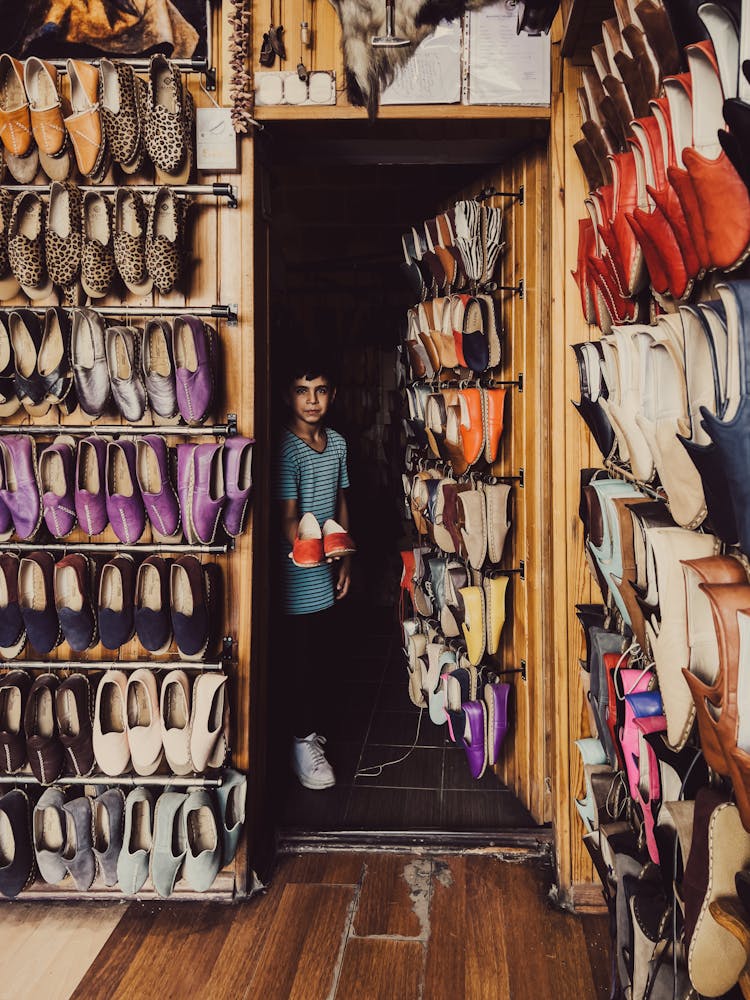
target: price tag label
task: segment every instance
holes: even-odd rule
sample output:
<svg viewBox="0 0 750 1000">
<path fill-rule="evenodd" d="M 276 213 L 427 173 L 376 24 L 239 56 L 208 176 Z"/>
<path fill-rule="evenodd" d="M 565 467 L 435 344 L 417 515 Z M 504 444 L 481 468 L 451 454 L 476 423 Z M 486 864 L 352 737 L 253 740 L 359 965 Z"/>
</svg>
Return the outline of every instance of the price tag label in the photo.
<svg viewBox="0 0 750 1000">
<path fill-rule="evenodd" d="M 237 136 L 232 126 L 230 108 L 197 108 L 196 128 L 197 146 L 197 168 L 204 171 L 217 172 L 237 169 Z"/>
</svg>

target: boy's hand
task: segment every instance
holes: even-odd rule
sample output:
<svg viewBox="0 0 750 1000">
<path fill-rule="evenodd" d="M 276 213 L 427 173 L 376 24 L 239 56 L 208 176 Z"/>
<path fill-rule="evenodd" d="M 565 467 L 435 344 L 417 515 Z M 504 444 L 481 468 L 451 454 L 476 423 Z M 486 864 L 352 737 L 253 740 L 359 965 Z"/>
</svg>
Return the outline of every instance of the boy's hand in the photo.
<svg viewBox="0 0 750 1000">
<path fill-rule="evenodd" d="M 336 600 L 340 600 L 347 596 L 350 587 L 351 579 L 351 560 L 348 555 L 340 560 L 340 565 L 336 585 Z"/>
</svg>

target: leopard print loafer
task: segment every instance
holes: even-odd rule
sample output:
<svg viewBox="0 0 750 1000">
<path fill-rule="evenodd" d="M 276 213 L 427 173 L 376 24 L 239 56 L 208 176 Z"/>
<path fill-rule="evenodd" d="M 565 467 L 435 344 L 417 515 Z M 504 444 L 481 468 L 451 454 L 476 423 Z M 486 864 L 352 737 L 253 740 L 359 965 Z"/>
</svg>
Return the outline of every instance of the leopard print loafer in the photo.
<svg viewBox="0 0 750 1000">
<path fill-rule="evenodd" d="M 17 295 L 20 289 L 19 281 L 12 272 L 8 254 L 8 238 L 10 223 L 14 200 L 13 194 L 5 188 L 0 188 L 0 299 L 6 301 L 11 299 Z"/>
<path fill-rule="evenodd" d="M 112 158 L 126 174 L 135 174 L 142 168 L 146 154 L 144 135 L 146 113 L 148 104 L 148 90 L 145 82 L 136 75 L 131 66 L 103 58 L 100 63 L 99 102 L 107 142 Z"/>
<path fill-rule="evenodd" d="M 156 169 L 158 183 L 184 184 L 188 182 L 192 169 L 194 119 L 195 115 L 193 99 L 184 85 L 180 72 L 164 55 L 158 54 L 151 57 L 148 81 L 148 100 L 145 138 L 147 151 Z"/>
<path fill-rule="evenodd" d="M 83 200 L 83 243 L 81 277 L 84 291 L 91 299 L 105 296 L 110 289 L 116 272 L 113 243 L 111 205 L 105 197 L 95 191 L 87 191 Z"/>
<path fill-rule="evenodd" d="M 180 279 L 184 269 L 185 255 L 184 242 L 185 220 L 189 202 L 187 198 L 177 195 L 170 187 L 162 187 L 155 194 L 149 210 L 146 244 L 146 259 L 149 272 L 157 289 L 164 294 L 171 292 Z"/>
<path fill-rule="evenodd" d="M 83 243 L 82 224 L 82 211 L 83 199 L 79 189 L 75 184 L 55 182 L 51 185 L 45 241 L 45 246 L 48 274 L 53 283 L 63 289 L 71 289 L 80 277 Z"/>
<path fill-rule="evenodd" d="M 146 296 L 152 291 L 153 280 L 148 273 L 146 259 L 146 245 L 147 211 L 141 194 L 133 188 L 122 187 L 117 190 L 115 198 L 114 222 L 114 253 L 116 267 L 125 285 L 135 296 Z"/>
<path fill-rule="evenodd" d="M 47 273 L 44 239 L 46 219 L 46 206 L 41 197 L 32 190 L 18 195 L 13 204 L 8 232 L 8 255 L 11 268 L 26 295 L 32 299 L 46 298 L 52 291 L 53 285 Z"/>
</svg>

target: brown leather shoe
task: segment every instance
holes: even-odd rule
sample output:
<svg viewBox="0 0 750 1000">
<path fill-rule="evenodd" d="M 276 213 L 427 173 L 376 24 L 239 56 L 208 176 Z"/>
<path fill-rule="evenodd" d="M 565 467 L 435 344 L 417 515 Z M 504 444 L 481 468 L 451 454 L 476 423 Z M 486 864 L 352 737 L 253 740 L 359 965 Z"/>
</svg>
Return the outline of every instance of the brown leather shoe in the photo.
<svg viewBox="0 0 750 1000">
<path fill-rule="evenodd" d="M 93 747 L 92 711 L 91 691 L 88 678 L 84 674 L 76 673 L 66 678 L 60 685 L 56 693 L 55 707 L 59 730 L 60 741 L 65 751 L 65 772 L 72 776 L 82 777 L 92 773 L 95 766 Z"/>
<path fill-rule="evenodd" d="M 57 69 L 51 64 L 34 56 L 26 60 L 24 71 L 24 84 L 30 105 L 31 126 L 38 147 L 41 166 L 51 180 L 64 181 L 70 176 L 73 164 L 69 149 L 58 85 Z"/>
<path fill-rule="evenodd" d="M 24 716 L 32 681 L 30 675 L 20 670 L 14 670 L 0 677 L 0 773 L 14 773 L 22 768 L 27 762 L 27 756 L 24 732 Z"/>
<path fill-rule="evenodd" d="M 0 136 L 5 152 L 5 159 L 10 172 L 18 183 L 24 184 L 33 182 L 39 167 L 39 159 L 38 150 L 33 136 L 29 102 L 23 82 L 24 68 L 21 62 L 4 53 L 0 58 Z"/>
<path fill-rule="evenodd" d="M 64 759 L 64 750 L 59 738 L 59 732 L 55 708 L 55 699 L 59 685 L 59 679 L 51 674 L 44 674 L 37 677 L 30 690 L 24 717 L 24 726 L 28 760 L 34 775 L 41 784 L 51 784 L 61 775 Z"/>
<path fill-rule="evenodd" d="M 78 167 L 81 173 L 96 183 L 101 182 L 109 167 L 109 155 L 99 109 L 99 69 L 91 63 L 68 59 L 67 66 L 71 90 L 71 102 L 73 113 L 64 120 L 72 142 Z"/>
</svg>

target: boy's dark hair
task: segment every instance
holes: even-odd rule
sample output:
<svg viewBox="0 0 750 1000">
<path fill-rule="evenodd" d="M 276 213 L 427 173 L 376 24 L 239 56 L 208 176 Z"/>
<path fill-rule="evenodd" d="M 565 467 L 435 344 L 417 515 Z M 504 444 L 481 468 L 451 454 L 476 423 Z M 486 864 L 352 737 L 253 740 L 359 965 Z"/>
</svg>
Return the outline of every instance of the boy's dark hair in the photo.
<svg viewBox="0 0 750 1000">
<path fill-rule="evenodd" d="M 333 389 L 336 385 L 336 376 L 334 367 L 330 359 L 321 351 L 313 348 L 300 352 L 292 352 L 292 356 L 288 360 L 286 367 L 285 385 L 289 386 L 297 379 L 313 380 L 317 378 L 325 378 Z"/>
</svg>

